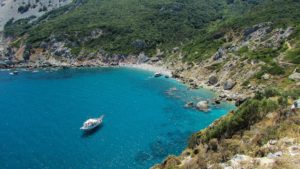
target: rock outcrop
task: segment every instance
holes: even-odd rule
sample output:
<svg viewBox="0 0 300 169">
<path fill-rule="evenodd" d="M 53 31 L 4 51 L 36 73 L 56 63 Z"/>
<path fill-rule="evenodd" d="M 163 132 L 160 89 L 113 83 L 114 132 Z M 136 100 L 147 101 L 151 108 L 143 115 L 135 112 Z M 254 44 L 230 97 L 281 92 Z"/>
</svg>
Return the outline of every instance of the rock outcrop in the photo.
<svg viewBox="0 0 300 169">
<path fill-rule="evenodd" d="M 197 109 L 203 111 L 208 111 L 209 108 L 208 101 L 199 101 L 196 105 Z"/>
<path fill-rule="evenodd" d="M 215 75 L 211 75 L 213 76 L 210 76 L 208 81 L 210 85 L 214 85 L 218 83 L 218 79 Z"/>
<path fill-rule="evenodd" d="M 224 84 L 223 88 L 225 89 L 223 90 L 231 90 L 236 84 L 236 82 L 231 79 L 227 80 Z"/>
</svg>

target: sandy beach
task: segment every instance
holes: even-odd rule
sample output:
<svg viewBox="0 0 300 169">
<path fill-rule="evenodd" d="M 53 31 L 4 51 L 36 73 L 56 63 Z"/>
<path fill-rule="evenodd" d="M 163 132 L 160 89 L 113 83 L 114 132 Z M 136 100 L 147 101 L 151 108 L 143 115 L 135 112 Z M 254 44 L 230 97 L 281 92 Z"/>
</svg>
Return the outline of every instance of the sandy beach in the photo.
<svg viewBox="0 0 300 169">
<path fill-rule="evenodd" d="M 124 63 L 120 63 L 119 66 L 123 67 L 134 68 L 146 70 L 148 71 L 162 73 L 160 74 L 166 75 L 171 77 L 172 74 L 171 71 L 166 68 L 162 66 L 147 64 L 146 63 L 140 64 L 136 64 Z"/>
</svg>

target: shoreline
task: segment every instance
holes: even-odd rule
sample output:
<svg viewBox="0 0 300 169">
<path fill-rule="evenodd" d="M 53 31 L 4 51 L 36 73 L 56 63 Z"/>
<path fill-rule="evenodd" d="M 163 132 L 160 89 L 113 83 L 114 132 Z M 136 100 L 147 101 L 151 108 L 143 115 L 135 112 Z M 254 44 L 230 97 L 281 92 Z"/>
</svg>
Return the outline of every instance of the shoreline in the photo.
<svg viewBox="0 0 300 169">
<path fill-rule="evenodd" d="M 7 68 L 0 68 L 2 70 L 12 71 L 15 70 L 31 71 L 33 72 L 36 70 L 55 69 L 78 68 L 103 68 L 107 67 L 116 68 L 121 67 L 126 68 L 130 68 L 143 70 L 155 73 L 160 73 L 164 76 L 167 76 L 176 80 L 190 88 L 194 89 L 201 88 L 209 90 L 215 93 L 215 97 L 214 100 L 218 102 L 220 101 L 225 102 L 233 103 L 237 101 L 241 98 L 246 98 L 245 94 L 238 93 L 233 90 L 223 90 L 222 87 L 217 87 L 210 85 L 206 84 L 206 81 L 201 80 L 190 82 L 189 79 L 191 77 L 183 77 L 174 75 L 174 70 L 170 69 L 171 68 L 166 68 L 167 63 L 162 62 L 152 63 L 140 63 L 120 62 L 117 64 L 106 63 L 100 62 L 85 62 L 77 63 L 59 62 L 55 62 L 55 64 L 45 64 L 47 65 L 41 64 L 32 63 L 22 64 L 17 64 L 11 65 Z"/>
<path fill-rule="evenodd" d="M 126 63 L 121 63 L 120 62 L 119 67 L 132 68 L 144 70 L 149 71 L 155 73 L 162 73 L 160 74 L 165 75 L 171 77 L 172 75 L 172 71 L 168 69 L 163 66 L 155 65 L 144 63 L 140 64 Z M 175 77 L 174 79 L 176 79 Z"/>
</svg>

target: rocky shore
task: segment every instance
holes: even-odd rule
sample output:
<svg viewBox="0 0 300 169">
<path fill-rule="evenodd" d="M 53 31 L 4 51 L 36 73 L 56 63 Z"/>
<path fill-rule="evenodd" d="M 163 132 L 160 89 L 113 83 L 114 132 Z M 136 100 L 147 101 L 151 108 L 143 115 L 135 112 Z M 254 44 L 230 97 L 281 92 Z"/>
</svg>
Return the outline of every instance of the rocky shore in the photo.
<svg viewBox="0 0 300 169">
<path fill-rule="evenodd" d="M 189 86 L 191 88 L 205 88 L 213 91 L 217 93 L 217 97 L 212 100 L 211 102 L 219 104 L 219 102 L 224 101 L 230 101 L 235 102 L 237 106 L 246 99 L 249 95 L 243 93 L 239 93 L 234 90 L 226 90 L 219 86 L 214 86 L 210 85 L 208 81 L 204 80 L 190 80 L 191 78 L 196 79 L 195 77 L 178 75 L 178 70 L 174 67 L 170 66 L 170 64 L 166 62 L 162 59 L 160 59 L 155 62 L 148 61 L 142 62 L 137 59 L 133 55 L 129 58 L 120 60 L 120 61 L 114 59 L 113 61 L 104 61 L 100 58 L 84 60 L 68 59 L 56 59 L 55 57 L 41 58 L 25 62 L 23 61 L 16 62 L 2 61 L 0 63 L 0 69 L 11 69 L 9 70 L 24 69 L 33 70 L 38 69 L 59 68 L 69 68 L 92 67 L 123 67 L 141 69 L 153 72 L 154 73 L 160 73 L 165 76 L 174 78 Z M 202 76 L 207 76 L 206 74 Z"/>
</svg>

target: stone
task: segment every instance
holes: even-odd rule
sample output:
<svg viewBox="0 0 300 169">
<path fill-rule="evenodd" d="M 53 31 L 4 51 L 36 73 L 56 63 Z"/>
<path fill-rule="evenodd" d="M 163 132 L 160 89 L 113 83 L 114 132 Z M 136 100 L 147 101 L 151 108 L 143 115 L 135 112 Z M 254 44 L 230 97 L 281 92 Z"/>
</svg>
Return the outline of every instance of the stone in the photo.
<svg viewBox="0 0 300 169">
<path fill-rule="evenodd" d="M 227 96 L 227 95 L 223 93 L 218 96 L 221 98 L 226 98 Z"/>
<path fill-rule="evenodd" d="M 5 63 L 7 62 L 0 61 L 0 69 L 7 68 L 9 66 Z"/>
<path fill-rule="evenodd" d="M 273 145 L 277 144 L 278 141 L 276 140 L 270 140 L 269 143 L 271 145 Z"/>
<path fill-rule="evenodd" d="M 219 48 L 217 52 L 214 54 L 213 59 L 214 61 L 218 60 L 222 58 L 226 58 L 226 53 L 224 49 L 223 48 Z"/>
<path fill-rule="evenodd" d="M 208 84 L 214 85 L 218 83 L 218 78 L 216 76 L 212 75 L 211 77 L 210 75 L 208 82 L 210 83 Z"/>
<path fill-rule="evenodd" d="M 289 147 L 288 149 L 289 153 L 293 156 L 300 155 L 300 146 L 294 146 L 296 145 Z"/>
<path fill-rule="evenodd" d="M 231 90 L 236 84 L 236 82 L 231 79 L 227 80 L 224 84 L 223 88 L 225 89 L 223 90 Z"/>
<path fill-rule="evenodd" d="M 146 55 L 144 54 L 146 53 L 140 53 L 137 58 L 137 62 L 140 63 L 147 63 L 145 62 L 149 61 L 149 57 Z"/>
<path fill-rule="evenodd" d="M 192 102 L 187 102 L 184 107 L 188 108 L 193 107 L 194 103 Z"/>
<path fill-rule="evenodd" d="M 198 110 L 205 111 L 207 111 L 209 107 L 208 105 L 208 101 L 199 101 L 196 106 Z"/>
<path fill-rule="evenodd" d="M 237 106 L 237 107 L 244 103 L 247 99 L 248 98 L 237 98 L 235 102 L 235 106 Z"/>
<path fill-rule="evenodd" d="M 266 74 L 268 73 L 265 74 L 261 77 L 265 80 L 269 80 L 270 78 L 270 74 Z"/>
<path fill-rule="evenodd" d="M 155 56 L 156 57 L 153 57 L 149 60 L 152 62 L 158 62 L 160 59 L 159 58 Z"/>
<path fill-rule="evenodd" d="M 179 51 L 181 49 L 179 47 L 175 47 L 172 49 L 174 53 Z"/>
<path fill-rule="evenodd" d="M 214 100 L 215 104 L 221 104 L 221 100 L 217 98 L 217 99 Z"/>
<path fill-rule="evenodd" d="M 289 79 L 296 81 L 300 81 L 300 73 L 295 72 L 289 76 Z"/>
</svg>

